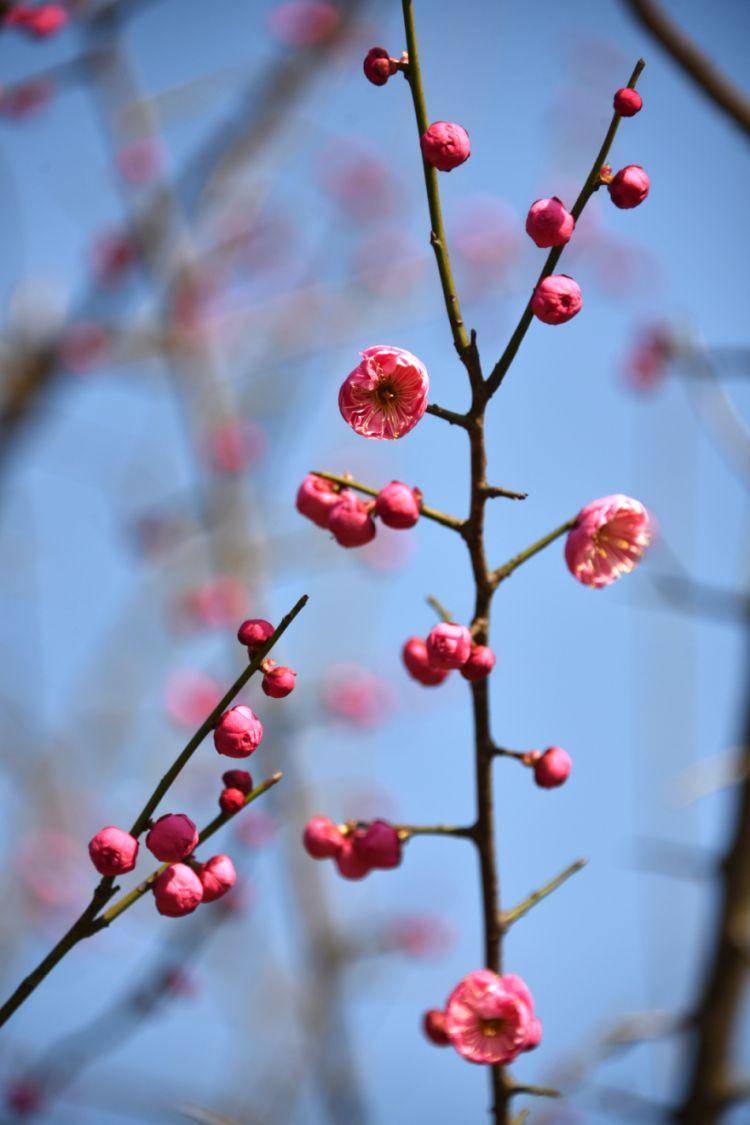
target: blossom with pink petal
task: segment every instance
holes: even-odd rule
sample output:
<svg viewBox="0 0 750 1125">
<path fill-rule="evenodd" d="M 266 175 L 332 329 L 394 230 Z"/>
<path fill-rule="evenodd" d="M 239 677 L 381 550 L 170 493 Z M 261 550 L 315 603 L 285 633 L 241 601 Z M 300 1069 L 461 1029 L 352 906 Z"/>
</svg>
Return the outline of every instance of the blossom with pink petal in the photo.
<svg viewBox="0 0 750 1125">
<path fill-rule="evenodd" d="M 425 162 L 438 170 L 448 172 L 465 162 L 470 156 L 470 140 L 467 131 L 458 123 L 438 121 L 431 124 L 420 139 L 420 145 Z"/>
<path fill-rule="evenodd" d="M 153 883 L 152 890 L 158 912 L 169 917 L 177 917 L 192 913 L 203 900 L 204 892 L 200 879 L 190 866 L 182 863 L 175 863 L 166 868 Z"/>
<path fill-rule="evenodd" d="M 338 503 L 329 512 L 328 527 L 339 544 L 346 548 L 354 548 L 364 546 L 375 538 L 377 529 L 371 515 L 372 502 L 365 502 L 350 490 L 343 490 L 340 495 Z"/>
<path fill-rule="evenodd" d="M 375 512 L 385 525 L 394 529 L 408 529 L 414 526 L 419 519 L 422 494 L 419 489 L 413 488 L 399 481 L 392 481 L 378 492 L 375 503 Z"/>
<path fill-rule="evenodd" d="M 200 869 L 198 875 L 203 888 L 203 896 L 202 901 L 208 903 L 223 897 L 234 885 L 237 877 L 235 868 L 230 857 L 224 854 L 212 856 Z"/>
<path fill-rule="evenodd" d="M 534 291 L 531 302 L 531 310 L 536 317 L 544 323 L 552 325 L 562 324 L 570 320 L 580 311 L 583 302 L 580 288 L 574 280 L 566 275 L 549 275 L 540 282 Z"/>
<path fill-rule="evenodd" d="M 287 697 L 294 690 L 297 673 L 289 667 L 277 665 L 273 662 L 269 662 L 264 670 L 264 674 L 261 686 L 264 693 L 271 698 L 280 699 Z"/>
<path fill-rule="evenodd" d="M 440 1046 L 449 1046 L 451 1042 L 445 1030 L 445 1013 L 438 1009 L 432 1009 L 425 1012 L 423 1017 L 422 1024 L 425 1035 L 433 1044 Z"/>
<path fill-rule="evenodd" d="M 321 528 L 327 529 L 330 511 L 340 501 L 341 489 L 328 480 L 313 473 L 308 473 L 298 490 L 296 498 L 296 506 L 297 510 Z"/>
<path fill-rule="evenodd" d="M 648 175 L 641 166 L 631 165 L 618 171 L 607 186 L 613 203 L 620 209 L 631 209 L 641 204 L 646 198 L 650 189 L 650 180 Z"/>
<path fill-rule="evenodd" d="M 526 219 L 526 231 L 538 247 L 545 248 L 564 245 L 569 241 L 575 226 L 575 221 L 558 197 L 537 199 L 531 206 Z"/>
<path fill-rule="evenodd" d="M 613 105 L 616 113 L 622 117 L 632 117 L 641 110 L 643 103 L 641 95 L 631 87 L 619 88 L 613 99 Z"/>
<path fill-rule="evenodd" d="M 61 5 L 51 4 L 43 4 L 37 7 L 29 7 L 23 4 L 19 4 L 7 12 L 3 18 L 3 26 L 17 27 L 38 38 L 45 38 L 55 34 L 60 31 L 67 25 L 69 18 L 67 11 Z"/>
<path fill-rule="evenodd" d="M 334 857 L 335 862 L 340 874 L 345 878 L 353 881 L 363 879 L 370 871 L 370 865 L 356 850 L 354 841 L 351 836 L 344 838 L 342 845 Z"/>
<path fill-rule="evenodd" d="M 373 47 L 368 52 L 364 60 L 363 66 L 364 74 L 373 85 L 381 86 L 386 84 L 390 76 L 396 73 L 398 66 L 396 59 L 391 59 L 387 50 L 381 47 Z"/>
<path fill-rule="evenodd" d="M 193 821 L 184 814 L 165 814 L 156 821 L 146 837 L 146 845 L 155 857 L 162 862 L 176 862 L 183 859 L 193 851 L 199 840 L 199 834 Z"/>
<path fill-rule="evenodd" d="M 631 572 L 640 561 L 653 536 L 654 526 L 652 517 L 643 504 L 636 500 L 621 494 L 614 494 L 591 502 L 579 512 L 575 525 L 568 535 L 565 547 L 565 559 L 571 574 L 582 584 L 596 588 L 608 586 L 623 574 Z"/>
<path fill-rule="evenodd" d="M 352 837 L 355 852 L 370 868 L 379 869 L 390 869 L 400 865 L 402 848 L 398 833 L 394 826 L 382 820 L 375 820 L 365 828 L 357 829 Z"/>
<path fill-rule="evenodd" d="M 265 619 L 247 619 L 239 626 L 237 634 L 238 641 L 247 648 L 249 653 L 257 653 L 273 635 L 275 628 L 272 623 Z"/>
<path fill-rule="evenodd" d="M 139 848 L 138 840 L 128 833 L 115 826 L 109 826 L 99 830 L 89 843 L 89 853 L 92 863 L 100 874 L 107 876 L 117 876 L 133 870 L 135 866 Z"/>
<path fill-rule="evenodd" d="M 441 622 L 430 631 L 427 638 L 426 647 L 429 661 L 433 668 L 441 670 L 448 670 L 462 667 L 470 657 L 472 646 L 472 639 L 469 631 L 465 626 L 450 622 Z"/>
<path fill-rule="evenodd" d="M 513 974 L 501 976 L 488 969 L 482 969 L 468 974 L 455 988 L 448 1000 L 445 1011 L 445 1031 L 453 1046 L 464 1059 L 478 1064 L 493 1065 L 509 1063 L 521 1053 L 538 1045 L 541 1037 L 541 1024 L 535 1016 L 532 996 L 521 978 Z"/>
<path fill-rule="evenodd" d="M 303 833 L 303 845 L 308 854 L 314 859 L 334 858 L 343 847 L 345 839 L 339 827 L 327 817 L 320 815 L 312 817 L 308 822 Z"/>
<path fill-rule="evenodd" d="M 570 774 L 572 767 L 572 760 L 566 751 L 560 747 L 550 747 L 534 761 L 533 767 L 536 784 L 543 788 L 555 788 L 563 784 Z"/>
<path fill-rule="evenodd" d="M 362 361 L 346 378 L 339 392 L 339 409 L 345 421 L 360 435 L 368 438 L 394 440 L 402 437 L 416 425 L 425 412 L 429 387 L 429 376 L 423 363 L 408 351 L 397 347 L 378 345 L 361 352 Z"/>
<path fill-rule="evenodd" d="M 477 682 L 487 677 L 495 666 L 496 658 L 492 649 L 485 645 L 473 645 L 468 660 L 460 669 L 461 676 L 470 682 Z"/>
<path fill-rule="evenodd" d="M 355 664 L 334 665 L 326 675 L 322 690 L 322 701 L 326 709 L 332 716 L 358 727 L 372 727 L 383 720 L 392 710 L 392 695 L 387 683 L 367 669 Z"/>
<path fill-rule="evenodd" d="M 214 732 L 214 744 L 218 753 L 235 758 L 244 758 L 250 756 L 259 746 L 263 737 L 263 725 L 249 706 L 238 705 L 229 709 L 223 713 Z"/>
<path fill-rule="evenodd" d="M 436 686 L 442 683 L 448 675 L 448 670 L 435 668 L 429 661 L 426 642 L 420 637 L 411 637 L 405 643 L 402 650 L 402 660 L 411 677 L 424 686 Z"/>
</svg>

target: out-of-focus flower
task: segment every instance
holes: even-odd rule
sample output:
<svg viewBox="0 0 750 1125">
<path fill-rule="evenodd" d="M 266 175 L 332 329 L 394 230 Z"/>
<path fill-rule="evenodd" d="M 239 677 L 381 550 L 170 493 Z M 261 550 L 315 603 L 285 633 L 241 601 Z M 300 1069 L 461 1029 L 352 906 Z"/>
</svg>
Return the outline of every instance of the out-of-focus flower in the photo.
<svg viewBox="0 0 750 1125">
<path fill-rule="evenodd" d="M 386 948 L 414 958 L 437 958 L 446 954 L 455 943 L 455 932 L 442 917 L 428 914 L 415 914 L 393 918 L 383 926 L 382 938 Z"/>
<path fill-rule="evenodd" d="M 654 528 L 652 517 L 641 502 L 620 494 L 616 494 L 593 501 L 585 506 L 578 515 L 575 527 L 568 534 L 565 547 L 565 559 L 571 574 L 582 584 L 596 588 L 608 586 L 623 574 L 631 572 L 642 558 L 644 552 L 651 542 Z"/>
<path fill-rule="evenodd" d="M 436 686 L 442 683 L 448 676 L 450 670 L 435 668 L 430 662 L 428 655 L 426 640 L 415 636 L 408 639 L 405 643 L 402 650 L 402 660 L 410 676 L 424 686 Z"/>
<path fill-rule="evenodd" d="M 17 121 L 24 121 L 32 118 L 42 111 L 51 101 L 55 92 L 55 85 L 47 79 L 37 79 L 17 85 L 10 89 L 3 91 L 0 95 L 0 113 Z"/>
<path fill-rule="evenodd" d="M 193 669 L 187 669 L 174 673 L 167 682 L 165 697 L 168 714 L 176 724 L 189 728 L 194 728 L 201 724 L 214 709 L 224 695 L 222 687 L 216 680 L 201 672 Z"/>
<path fill-rule="evenodd" d="M 59 356 L 61 364 L 68 370 L 77 374 L 86 374 L 105 363 L 110 356 L 110 336 L 106 329 L 94 322 L 79 322 L 64 330 L 59 346 Z"/>
<path fill-rule="evenodd" d="M 137 140 L 123 147 L 117 154 L 116 160 L 119 171 L 123 179 L 134 187 L 150 183 L 159 176 L 163 163 L 163 153 L 158 142 L 152 139 L 147 138 Z"/>
<path fill-rule="evenodd" d="M 25 4 L 18 4 L 5 13 L 2 19 L 3 25 L 7 27 L 15 27 L 37 38 L 46 38 L 58 33 L 66 26 L 69 20 L 68 12 L 62 6 L 54 4 L 43 4 L 36 7 L 32 7 Z"/>
<path fill-rule="evenodd" d="M 219 575 L 205 581 L 184 594 L 179 601 L 177 607 L 181 622 L 188 626 L 221 629 L 232 626 L 246 612 L 248 603 L 248 593 L 241 581 L 230 575 Z"/>
<path fill-rule="evenodd" d="M 41 1086 L 31 1078 L 19 1078 L 11 1081 L 5 1091 L 5 1100 L 7 1108 L 16 1116 L 24 1118 L 34 1116 L 44 1107 L 44 1096 Z"/>
<path fill-rule="evenodd" d="M 259 849 L 268 845 L 277 833 L 279 826 L 275 817 L 269 813 L 259 809 L 255 809 L 248 813 L 244 813 L 238 820 L 234 838 L 245 846 L 254 849 Z"/>
<path fill-rule="evenodd" d="M 424 364 L 411 353 L 398 347 L 379 345 L 368 348 L 362 354 L 362 360 L 342 384 L 339 395 L 339 408 L 343 418 L 357 433 L 368 438 L 394 440 L 402 437 L 413 429 L 425 412 L 429 387 L 429 377 Z"/>
<path fill-rule="evenodd" d="M 454 1048 L 468 1061 L 485 1065 L 505 1064 L 512 1061 L 521 1053 L 537 1046 L 541 1038 L 541 1024 L 535 1016 L 532 996 L 521 978 L 512 974 L 501 976 L 487 969 L 470 972 L 454 990 L 448 1000 L 445 1011 L 445 1030 Z"/>
<path fill-rule="evenodd" d="M 370 671 L 356 664 L 341 664 L 330 669 L 322 685 L 322 703 L 331 716 L 358 727 L 373 727 L 382 722 L 392 709 L 392 697 L 388 684 Z"/>
<path fill-rule="evenodd" d="M 66 908 L 80 900 L 90 879 L 90 867 L 79 841 L 59 831 L 45 831 L 38 834 L 28 836 L 20 849 L 17 860 L 19 876 L 23 886 L 35 904 L 45 909 Z"/>
<path fill-rule="evenodd" d="M 638 391 L 647 391 L 652 389 L 664 379 L 670 361 L 674 356 L 676 349 L 674 338 L 667 325 L 656 324 L 640 330 L 635 337 L 622 365 L 623 376 L 628 385 Z"/>
<path fill-rule="evenodd" d="M 213 468 L 218 472 L 229 474 L 241 473 L 256 465 L 262 457 L 266 447 L 266 436 L 264 430 L 256 423 L 248 419 L 239 421 L 233 420 L 225 422 L 213 428 L 206 436 L 204 443 L 207 459 Z"/>
<path fill-rule="evenodd" d="M 321 161 L 323 187 L 345 212 L 359 224 L 384 218 L 393 212 L 396 199 L 396 183 L 391 168 L 374 152 L 354 141 L 348 140 L 324 151 Z"/>
<path fill-rule="evenodd" d="M 340 24 L 341 14 L 337 6 L 324 0 L 287 0 L 275 7 L 270 13 L 268 19 L 269 28 L 275 37 L 286 45 L 297 48 L 306 48 L 316 46 L 330 39 Z"/>
<path fill-rule="evenodd" d="M 92 251 L 92 268 L 96 280 L 105 287 L 113 287 L 121 283 L 134 268 L 138 258 L 138 252 L 132 240 L 124 233 L 115 231 L 103 234 L 95 241 Z"/>
</svg>

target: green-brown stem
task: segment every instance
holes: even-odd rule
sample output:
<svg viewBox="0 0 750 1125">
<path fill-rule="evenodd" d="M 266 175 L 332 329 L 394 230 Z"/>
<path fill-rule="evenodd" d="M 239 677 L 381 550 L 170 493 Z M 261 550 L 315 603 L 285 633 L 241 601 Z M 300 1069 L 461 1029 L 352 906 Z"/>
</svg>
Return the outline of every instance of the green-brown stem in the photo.
<svg viewBox="0 0 750 1125">
<path fill-rule="evenodd" d="M 567 521 L 534 543 L 494 571 L 491 577 L 494 585 L 496 586 L 509 577 L 517 568 L 543 550 L 561 536 L 565 534 L 575 526 L 576 520 L 572 519 Z"/>
<path fill-rule="evenodd" d="M 552 893 L 572 876 L 586 866 L 587 860 L 582 858 L 571 864 L 546 884 L 536 890 L 525 899 L 510 910 L 501 914 L 501 925 L 503 932 L 507 931 L 515 922 L 526 914 L 537 904 Z"/>
</svg>

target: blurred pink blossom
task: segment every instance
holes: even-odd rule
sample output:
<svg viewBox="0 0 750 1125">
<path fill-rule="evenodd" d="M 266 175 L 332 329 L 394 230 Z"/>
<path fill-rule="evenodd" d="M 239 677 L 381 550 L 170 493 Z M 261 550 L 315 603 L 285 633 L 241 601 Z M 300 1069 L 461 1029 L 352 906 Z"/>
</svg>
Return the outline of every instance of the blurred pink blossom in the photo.
<svg viewBox="0 0 750 1125">
<path fill-rule="evenodd" d="M 168 680 L 165 691 L 165 700 L 167 711 L 171 719 L 178 725 L 190 728 L 199 726 L 217 705 L 224 693 L 220 684 L 207 675 L 196 670 L 188 669 L 174 673 Z"/>
<path fill-rule="evenodd" d="M 388 717 L 393 708 L 393 697 L 391 689 L 387 682 L 361 666 L 352 663 L 333 666 L 326 675 L 321 691 L 323 705 L 332 717 L 357 727 L 369 728 L 378 725 Z"/>
<path fill-rule="evenodd" d="M 215 427 L 206 435 L 203 443 L 206 457 L 213 468 L 218 472 L 230 474 L 240 473 L 254 466 L 262 457 L 266 447 L 266 432 L 256 423 L 249 419 L 227 421 Z"/>
<path fill-rule="evenodd" d="M 341 16 L 337 6 L 324 0 L 287 0 L 277 5 L 268 15 L 268 24 L 271 31 L 276 38 L 286 45 L 300 48 L 316 46 L 330 38 L 339 26 Z"/>
<path fill-rule="evenodd" d="M 64 332 L 60 341 L 59 352 L 60 360 L 64 367 L 75 374 L 86 374 L 101 366 L 107 361 L 110 351 L 110 338 L 108 332 L 100 325 L 94 322 L 80 322 L 71 325 Z"/>
<path fill-rule="evenodd" d="M 178 619 L 184 627 L 195 628 L 221 629 L 233 626 L 246 615 L 248 607 L 248 591 L 240 580 L 230 575 L 218 575 L 185 592 L 179 600 L 177 605 Z"/>
<path fill-rule="evenodd" d="M 156 140 L 145 138 L 135 141 L 125 146 L 117 153 L 116 162 L 123 180 L 135 187 L 149 183 L 158 177 L 161 171 L 163 163 L 163 154 L 160 146 Z"/>
</svg>

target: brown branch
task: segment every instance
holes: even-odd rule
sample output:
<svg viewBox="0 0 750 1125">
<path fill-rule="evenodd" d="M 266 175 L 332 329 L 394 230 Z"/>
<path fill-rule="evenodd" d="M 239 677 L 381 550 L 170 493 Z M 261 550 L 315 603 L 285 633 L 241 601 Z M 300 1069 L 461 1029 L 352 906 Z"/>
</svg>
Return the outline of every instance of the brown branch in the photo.
<svg viewBox="0 0 750 1125">
<path fill-rule="evenodd" d="M 670 18 L 661 6 L 653 0 L 622 0 L 635 18 L 652 36 L 705 96 L 734 122 L 746 136 L 750 138 L 750 99 L 732 84 L 726 76 Z"/>
</svg>

